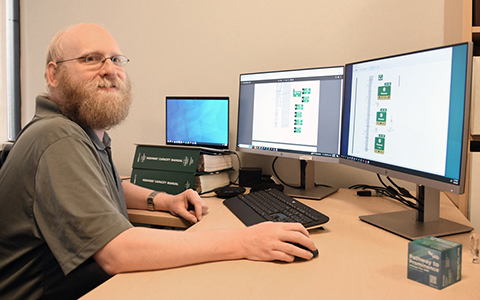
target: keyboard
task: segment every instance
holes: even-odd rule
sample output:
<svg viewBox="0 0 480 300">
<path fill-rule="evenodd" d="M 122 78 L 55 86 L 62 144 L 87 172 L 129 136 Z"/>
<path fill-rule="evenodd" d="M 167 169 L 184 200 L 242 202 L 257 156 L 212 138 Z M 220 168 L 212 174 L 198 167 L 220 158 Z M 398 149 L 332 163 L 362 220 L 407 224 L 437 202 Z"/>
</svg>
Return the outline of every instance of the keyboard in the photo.
<svg viewBox="0 0 480 300">
<path fill-rule="evenodd" d="M 290 197 L 277 189 L 268 189 L 240 195 L 224 200 L 223 204 L 247 226 L 249 226 L 267 221 L 278 222 L 297 222 L 302 224 L 305 228 L 310 229 L 321 227 L 321 225 L 329 221 L 329 217 L 306 205 Z"/>
</svg>

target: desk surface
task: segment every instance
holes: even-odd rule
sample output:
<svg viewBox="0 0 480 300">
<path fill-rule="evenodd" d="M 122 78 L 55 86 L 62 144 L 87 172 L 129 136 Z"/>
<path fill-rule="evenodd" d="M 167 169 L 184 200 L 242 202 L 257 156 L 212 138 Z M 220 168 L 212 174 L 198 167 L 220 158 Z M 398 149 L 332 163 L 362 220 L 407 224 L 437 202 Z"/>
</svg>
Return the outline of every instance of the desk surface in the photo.
<svg viewBox="0 0 480 300">
<path fill-rule="evenodd" d="M 142 210 L 140 209 L 127 209 L 129 217 L 130 222 L 135 223 L 166 226 L 181 228 L 188 228 L 192 226 L 192 224 L 184 219 L 179 217 L 174 216 L 167 212 Z M 213 192 L 201 196 L 209 206 L 208 214 L 211 214 L 223 206 L 222 199 L 217 198 Z"/>
<path fill-rule="evenodd" d="M 443 237 L 446 239 L 463 243 L 462 281 L 440 290 L 407 279 L 407 262 L 408 240 L 377 228 L 359 220 L 358 216 L 378 213 L 403 210 L 404 206 L 398 204 L 392 200 L 376 197 L 357 197 L 354 190 L 342 190 L 321 201 L 305 200 L 304 202 L 329 216 L 331 220 L 324 226 L 325 230 L 317 229 L 309 232 L 320 252 L 318 257 L 310 261 L 299 261 L 289 264 L 277 262 L 256 262 L 244 260 L 208 263 L 167 270 L 121 274 L 117 275 L 82 298 L 87 299 L 228 299 L 389 299 L 474 299 L 480 299 L 480 264 L 472 264 L 469 249 L 469 233 Z M 191 231 L 241 228 L 245 226 L 225 207 L 220 207 L 206 216 L 202 221 L 187 230 Z M 468 221 L 454 205 L 442 193 L 441 206 L 441 217 L 464 224 L 469 225 Z"/>
</svg>

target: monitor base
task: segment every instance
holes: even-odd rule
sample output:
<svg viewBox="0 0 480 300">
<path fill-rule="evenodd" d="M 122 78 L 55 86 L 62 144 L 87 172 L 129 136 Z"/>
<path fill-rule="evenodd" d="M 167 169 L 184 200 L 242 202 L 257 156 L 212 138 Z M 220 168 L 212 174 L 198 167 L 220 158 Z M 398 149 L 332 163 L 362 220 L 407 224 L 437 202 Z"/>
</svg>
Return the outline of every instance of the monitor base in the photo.
<svg viewBox="0 0 480 300">
<path fill-rule="evenodd" d="M 407 211 L 404 211 L 389 213 L 361 216 L 360 217 L 361 220 L 370 224 L 408 239 L 413 240 L 428 236 L 433 236 L 437 237 L 462 233 L 473 231 L 472 227 L 464 225 L 444 219 L 439 218 L 438 220 L 426 222 L 421 222 L 416 220 L 416 211 L 412 210 Z"/>
<path fill-rule="evenodd" d="M 289 196 L 295 198 L 302 198 L 314 200 L 320 200 L 334 193 L 338 190 L 338 188 L 334 188 L 321 186 L 317 186 L 312 188 L 305 189 L 299 188 L 293 188 L 286 186 L 285 186 L 283 192 Z"/>
</svg>

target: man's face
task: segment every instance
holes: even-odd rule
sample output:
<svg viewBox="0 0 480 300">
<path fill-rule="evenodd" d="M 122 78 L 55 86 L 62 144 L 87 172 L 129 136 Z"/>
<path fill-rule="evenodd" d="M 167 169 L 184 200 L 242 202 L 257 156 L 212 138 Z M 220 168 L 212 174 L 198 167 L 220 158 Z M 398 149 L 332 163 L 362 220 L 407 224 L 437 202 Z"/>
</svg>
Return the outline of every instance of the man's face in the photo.
<svg viewBox="0 0 480 300">
<path fill-rule="evenodd" d="M 66 68 L 61 68 L 58 72 L 59 88 L 65 100 L 60 104 L 63 114 L 75 122 L 81 125 L 87 126 L 93 129 L 109 129 L 122 122 L 127 116 L 132 100 L 130 81 L 127 76 L 125 82 L 116 77 L 95 77 L 87 81 L 76 79 L 71 76 Z"/>
<path fill-rule="evenodd" d="M 114 64 L 109 58 L 102 63 L 92 65 L 85 63 L 85 59 L 73 59 L 95 53 L 105 57 L 110 57 L 122 54 L 115 40 L 104 28 L 90 24 L 85 24 L 73 28 L 65 33 L 61 41 L 63 52 L 63 60 L 70 60 L 56 64 L 55 88 L 58 92 L 58 101 L 64 114 L 75 122 L 93 129 L 109 129 L 124 120 L 128 113 L 132 98 L 130 82 L 123 67 Z"/>
</svg>

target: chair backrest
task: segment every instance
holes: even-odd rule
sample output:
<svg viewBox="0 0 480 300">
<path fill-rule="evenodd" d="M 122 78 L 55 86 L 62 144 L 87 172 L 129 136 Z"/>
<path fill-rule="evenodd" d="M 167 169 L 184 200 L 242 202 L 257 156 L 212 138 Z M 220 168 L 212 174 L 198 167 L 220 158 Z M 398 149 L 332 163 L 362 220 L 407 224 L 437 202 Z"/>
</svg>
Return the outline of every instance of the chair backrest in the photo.
<svg viewBox="0 0 480 300">
<path fill-rule="evenodd" d="M 8 155 L 8 154 L 13 146 L 14 145 L 10 143 L 3 145 L 3 148 L 0 153 L 0 169 L 5 162 Z"/>
</svg>

